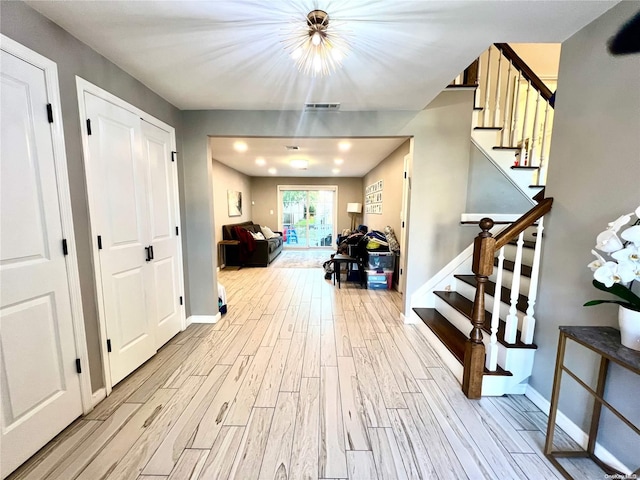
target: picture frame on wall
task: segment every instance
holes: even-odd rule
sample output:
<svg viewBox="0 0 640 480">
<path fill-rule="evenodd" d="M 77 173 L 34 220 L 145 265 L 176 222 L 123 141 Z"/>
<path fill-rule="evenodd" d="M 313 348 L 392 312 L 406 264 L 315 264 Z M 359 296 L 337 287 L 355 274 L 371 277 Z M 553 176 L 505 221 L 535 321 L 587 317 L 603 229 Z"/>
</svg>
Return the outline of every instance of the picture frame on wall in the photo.
<svg viewBox="0 0 640 480">
<path fill-rule="evenodd" d="M 242 192 L 238 191 L 229 190 L 227 191 L 228 205 L 228 216 L 231 217 L 242 216 Z"/>
</svg>

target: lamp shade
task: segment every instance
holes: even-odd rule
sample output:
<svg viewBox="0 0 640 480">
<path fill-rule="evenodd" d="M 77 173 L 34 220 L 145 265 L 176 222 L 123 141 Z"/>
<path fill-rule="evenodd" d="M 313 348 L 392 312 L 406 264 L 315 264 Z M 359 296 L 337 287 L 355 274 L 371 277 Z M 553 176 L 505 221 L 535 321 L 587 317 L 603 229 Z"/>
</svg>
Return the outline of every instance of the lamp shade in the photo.
<svg viewBox="0 0 640 480">
<path fill-rule="evenodd" d="M 348 203 L 347 206 L 347 213 L 361 213 L 362 211 L 362 204 L 360 203 Z"/>
</svg>

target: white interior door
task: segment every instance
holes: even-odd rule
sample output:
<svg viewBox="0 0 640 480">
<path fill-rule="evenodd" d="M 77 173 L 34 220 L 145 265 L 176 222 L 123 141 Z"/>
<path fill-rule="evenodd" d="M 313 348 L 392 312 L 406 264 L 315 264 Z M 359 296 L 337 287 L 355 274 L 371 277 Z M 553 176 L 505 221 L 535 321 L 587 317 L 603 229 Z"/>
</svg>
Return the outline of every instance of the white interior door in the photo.
<svg viewBox="0 0 640 480">
<path fill-rule="evenodd" d="M 150 230 L 150 244 L 153 249 L 153 260 L 149 263 L 153 273 L 154 322 L 156 330 L 156 347 L 160 347 L 181 330 L 181 314 L 179 282 L 180 274 L 180 262 L 177 212 L 175 207 L 177 203 L 177 179 L 176 162 L 172 160 L 171 133 L 142 120 L 143 154 L 145 161 L 148 190 L 147 195 Z"/>
<path fill-rule="evenodd" d="M 0 223 L 0 281 L 2 288 L 0 312 L 1 400 L 1 423 L 0 468 L 3 478 L 83 413 L 79 378 L 76 368 L 76 352 L 68 276 L 62 245 L 63 234 L 51 128 L 47 116 L 48 100 L 44 70 L 3 51 L 1 55 L 1 78 Z"/>
<path fill-rule="evenodd" d="M 399 276 L 398 289 L 401 293 L 405 293 L 406 281 L 407 253 L 407 237 L 409 212 L 410 204 L 411 184 L 412 154 L 408 154 L 404 158 L 403 178 L 402 197 L 401 224 L 400 241 Z"/>
<path fill-rule="evenodd" d="M 102 287 L 102 295 L 99 299 L 104 316 L 109 348 L 108 358 L 112 385 L 117 383 L 152 356 L 156 351 L 155 328 L 154 324 L 155 308 L 153 270 L 147 267 L 150 257 L 149 217 L 146 192 L 148 171 L 142 153 L 141 119 L 137 115 L 85 91 L 86 116 L 90 119 L 91 133 L 88 137 L 89 154 L 85 164 L 91 179 L 91 224 L 99 250 L 99 265 Z"/>
</svg>

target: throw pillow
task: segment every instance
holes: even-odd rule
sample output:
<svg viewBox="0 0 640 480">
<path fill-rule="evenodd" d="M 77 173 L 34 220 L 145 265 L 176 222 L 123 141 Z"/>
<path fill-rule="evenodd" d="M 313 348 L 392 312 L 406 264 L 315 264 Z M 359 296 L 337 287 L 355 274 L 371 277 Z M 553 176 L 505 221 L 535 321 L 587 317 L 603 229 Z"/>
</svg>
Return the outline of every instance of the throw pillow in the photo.
<svg viewBox="0 0 640 480">
<path fill-rule="evenodd" d="M 266 239 L 264 235 L 260 232 L 258 233 L 250 232 L 254 239 L 257 240 L 264 240 Z"/>
<path fill-rule="evenodd" d="M 275 238 L 273 237 L 278 237 L 279 235 L 273 232 L 269 227 L 265 226 L 264 225 L 261 229 L 262 233 L 266 239 Z"/>
</svg>

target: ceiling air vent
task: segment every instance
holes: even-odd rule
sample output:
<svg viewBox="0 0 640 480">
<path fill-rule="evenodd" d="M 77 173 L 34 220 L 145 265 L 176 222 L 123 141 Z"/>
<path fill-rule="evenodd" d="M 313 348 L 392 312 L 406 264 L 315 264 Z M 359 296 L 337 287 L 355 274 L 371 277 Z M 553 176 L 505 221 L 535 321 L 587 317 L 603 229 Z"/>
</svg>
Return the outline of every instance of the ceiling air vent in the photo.
<svg viewBox="0 0 640 480">
<path fill-rule="evenodd" d="M 301 148 L 299 146 L 295 145 L 285 145 L 285 149 L 288 151 L 297 151 Z"/>
<path fill-rule="evenodd" d="M 336 111 L 340 109 L 340 103 L 305 103 L 305 111 Z"/>
</svg>

